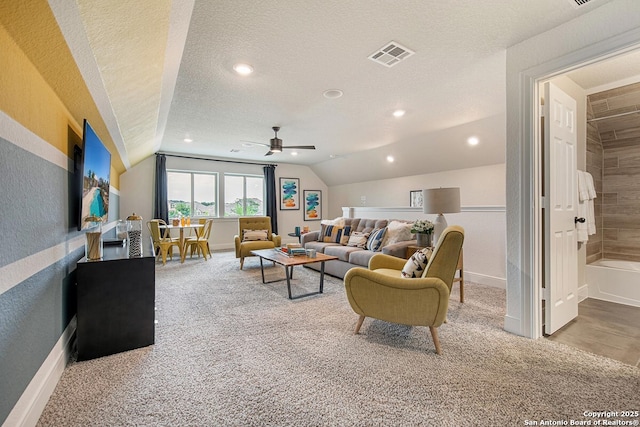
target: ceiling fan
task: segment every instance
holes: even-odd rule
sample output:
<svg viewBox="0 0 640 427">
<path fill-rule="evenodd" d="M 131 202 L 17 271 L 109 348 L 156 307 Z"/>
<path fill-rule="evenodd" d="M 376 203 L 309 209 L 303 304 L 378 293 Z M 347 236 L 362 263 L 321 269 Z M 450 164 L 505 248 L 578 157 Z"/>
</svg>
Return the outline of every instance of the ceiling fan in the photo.
<svg viewBox="0 0 640 427">
<path fill-rule="evenodd" d="M 274 138 L 270 139 L 269 151 L 264 155 L 266 156 L 273 155 L 271 154 L 282 152 L 283 149 L 310 149 L 315 150 L 315 146 L 311 145 L 301 146 L 282 146 L 282 140 L 277 137 L 277 133 L 280 129 L 279 125 L 272 128 L 275 134 Z M 261 144 L 266 145 L 267 144 Z"/>
</svg>

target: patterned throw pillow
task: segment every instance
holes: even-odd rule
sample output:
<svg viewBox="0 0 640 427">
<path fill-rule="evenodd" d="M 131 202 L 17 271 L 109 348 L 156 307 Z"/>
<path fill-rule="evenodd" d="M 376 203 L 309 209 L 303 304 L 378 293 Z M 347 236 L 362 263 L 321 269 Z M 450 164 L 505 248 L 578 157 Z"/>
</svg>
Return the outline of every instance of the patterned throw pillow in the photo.
<svg viewBox="0 0 640 427">
<path fill-rule="evenodd" d="M 347 236 L 347 240 L 351 229 L 350 227 L 341 227 L 334 225 L 330 225 L 322 224 L 321 230 L 319 234 L 318 241 L 329 243 L 341 243 L 343 236 Z"/>
<path fill-rule="evenodd" d="M 347 243 L 347 246 L 354 247 L 356 247 L 364 249 L 366 246 L 370 233 L 358 232 L 354 231 L 349 237 L 349 239 Z"/>
<path fill-rule="evenodd" d="M 268 234 L 268 230 L 253 230 L 245 229 L 243 233 L 243 241 L 266 241 L 267 239 Z"/>
<path fill-rule="evenodd" d="M 387 229 L 385 228 L 376 229 L 372 231 L 369 237 L 366 245 L 366 249 L 376 252 L 381 250 L 382 246 L 382 242 Z"/>
<path fill-rule="evenodd" d="M 418 278 L 422 277 L 422 275 L 427 265 L 432 253 L 432 248 L 426 248 L 415 252 L 409 259 L 406 263 L 401 272 L 401 276 L 405 278 Z"/>
</svg>

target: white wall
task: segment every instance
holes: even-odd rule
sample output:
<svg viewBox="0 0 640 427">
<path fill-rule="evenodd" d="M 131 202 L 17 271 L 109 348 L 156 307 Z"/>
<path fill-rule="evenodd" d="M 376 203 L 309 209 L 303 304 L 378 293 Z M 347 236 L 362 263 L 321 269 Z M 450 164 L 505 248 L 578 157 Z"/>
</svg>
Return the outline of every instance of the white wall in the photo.
<svg viewBox="0 0 640 427">
<path fill-rule="evenodd" d="M 541 322 L 539 318 L 540 285 L 539 258 L 536 251 L 538 227 L 534 213 L 537 205 L 536 187 L 534 166 L 535 162 L 534 137 L 538 125 L 533 116 L 535 102 L 534 93 L 537 79 L 561 74 L 573 68 L 613 53 L 636 47 L 640 41 L 640 31 L 637 26 L 640 21 L 640 2 L 636 0 L 615 0 L 573 20 L 509 48 L 507 52 L 507 180 L 507 313 L 505 317 L 505 330 L 533 338 L 541 336 Z"/>
<path fill-rule="evenodd" d="M 121 175 L 120 180 L 120 211 L 124 218 L 134 212 L 142 216 L 145 221 L 153 218 L 155 167 L 155 156 L 150 156 Z M 262 165 L 256 165 L 189 159 L 167 156 L 166 168 L 174 170 L 219 172 L 219 193 L 222 201 L 224 196 L 223 173 L 241 173 L 263 175 Z M 276 167 L 276 187 L 280 177 L 300 178 L 300 201 L 302 205 L 302 190 L 322 190 L 323 200 L 323 217 L 327 218 L 328 212 L 326 201 L 328 192 L 327 187 L 307 166 L 281 164 Z M 211 232 L 210 243 L 212 249 L 230 249 L 234 247 L 233 238 L 238 232 L 238 224 L 237 219 L 215 218 Z M 311 221 L 303 221 L 303 209 L 287 211 L 278 210 L 278 231 L 283 238 L 283 242 L 298 242 L 297 238 L 288 236 L 287 233 L 293 232 L 296 226 L 309 225 L 312 230 L 317 222 Z M 144 227 L 144 236 L 148 239 L 148 233 Z"/>
<path fill-rule="evenodd" d="M 330 186 L 329 209 L 329 217 L 342 216 L 342 206 L 409 206 L 409 191 L 441 187 L 460 187 L 462 205 L 468 206 L 505 205 L 505 163 L 493 165 L 428 174 L 334 186 Z M 361 201 L 362 195 L 367 199 L 364 205 Z"/>
<path fill-rule="evenodd" d="M 460 187 L 462 212 L 446 215 L 447 223 L 461 225 L 465 230 L 464 257 L 464 269 L 467 280 L 505 288 L 506 268 L 505 264 L 506 256 L 505 164 L 488 166 L 362 183 L 330 187 L 330 218 L 348 215 L 342 208 L 354 208 L 350 211 L 352 217 L 410 219 L 426 218 L 433 221 L 436 216 L 423 214 L 420 209 L 409 208 L 409 191 L 438 187 Z M 361 206 L 360 199 L 362 195 L 366 196 L 366 206 Z M 334 207 L 341 204 L 339 210 Z"/>
</svg>

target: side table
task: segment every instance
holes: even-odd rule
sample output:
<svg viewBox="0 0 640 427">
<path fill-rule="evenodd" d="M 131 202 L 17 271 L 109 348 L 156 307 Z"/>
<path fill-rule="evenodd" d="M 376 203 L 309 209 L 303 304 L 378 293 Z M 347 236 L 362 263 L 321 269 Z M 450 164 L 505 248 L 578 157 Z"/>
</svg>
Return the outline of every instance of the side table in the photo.
<svg viewBox="0 0 640 427">
<path fill-rule="evenodd" d="M 454 277 L 453 283 L 459 282 L 460 296 L 460 302 L 464 304 L 464 284 L 463 261 L 463 251 L 461 248 L 460 254 L 456 268 L 458 273 L 458 277 Z M 407 247 L 406 255 L 406 259 L 409 259 L 415 252 L 424 248 L 420 246 L 415 245 L 411 245 Z"/>
</svg>

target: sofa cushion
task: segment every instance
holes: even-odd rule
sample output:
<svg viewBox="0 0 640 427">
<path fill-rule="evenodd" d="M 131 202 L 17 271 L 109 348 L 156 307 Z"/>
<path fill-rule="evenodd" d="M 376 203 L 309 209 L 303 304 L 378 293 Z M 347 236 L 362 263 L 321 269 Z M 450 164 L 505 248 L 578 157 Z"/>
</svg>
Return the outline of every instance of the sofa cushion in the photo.
<svg viewBox="0 0 640 427">
<path fill-rule="evenodd" d="M 399 242 L 413 240 L 413 236 L 411 232 L 412 224 L 407 222 L 393 220 L 389 222 L 385 236 L 383 242 L 383 246 L 385 246 Z"/>
<path fill-rule="evenodd" d="M 366 250 L 358 250 L 350 253 L 349 256 L 349 263 L 360 266 L 368 268 L 369 260 L 377 253 L 372 251 Z"/>
<path fill-rule="evenodd" d="M 337 243 L 329 243 L 314 241 L 310 241 L 305 244 L 305 249 L 315 249 L 317 253 L 318 252 L 320 253 L 324 253 L 325 249 L 326 248 L 332 246 L 339 246 L 339 244 Z"/>
<path fill-rule="evenodd" d="M 337 256 L 339 260 L 349 262 L 349 258 L 351 253 L 355 251 L 362 251 L 363 249 L 355 247 L 346 246 L 338 245 L 333 246 L 329 246 L 324 248 L 324 254 L 328 255 Z"/>
<path fill-rule="evenodd" d="M 380 229 L 376 229 L 372 231 L 369 237 L 366 245 L 366 249 L 376 252 L 381 250 L 382 246 L 382 242 L 384 238 L 386 231 L 386 227 Z"/>
<path fill-rule="evenodd" d="M 318 237 L 318 241 L 329 243 L 340 243 L 344 240 L 346 245 L 351 230 L 351 226 L 342 227 L 335 225 L 330 225 L 324 224 L 321 226 L 321 230 Z"/>
<path fill-rule="evenodd" d="M 360 219 L 354 231 L 365 232 L 371 232 L 375 229 L 380 229 L 386 227 L 389 222 L 385 219 Z"/>
<path fill-rule="evenodd" d="M 347 246 L 356 247 L 364 249 L 368 240 L 370 233 L 366 233 L 354 231 L 354 232 L 350 234 L 349 239 L 347 243 Z"/>
</svg>

